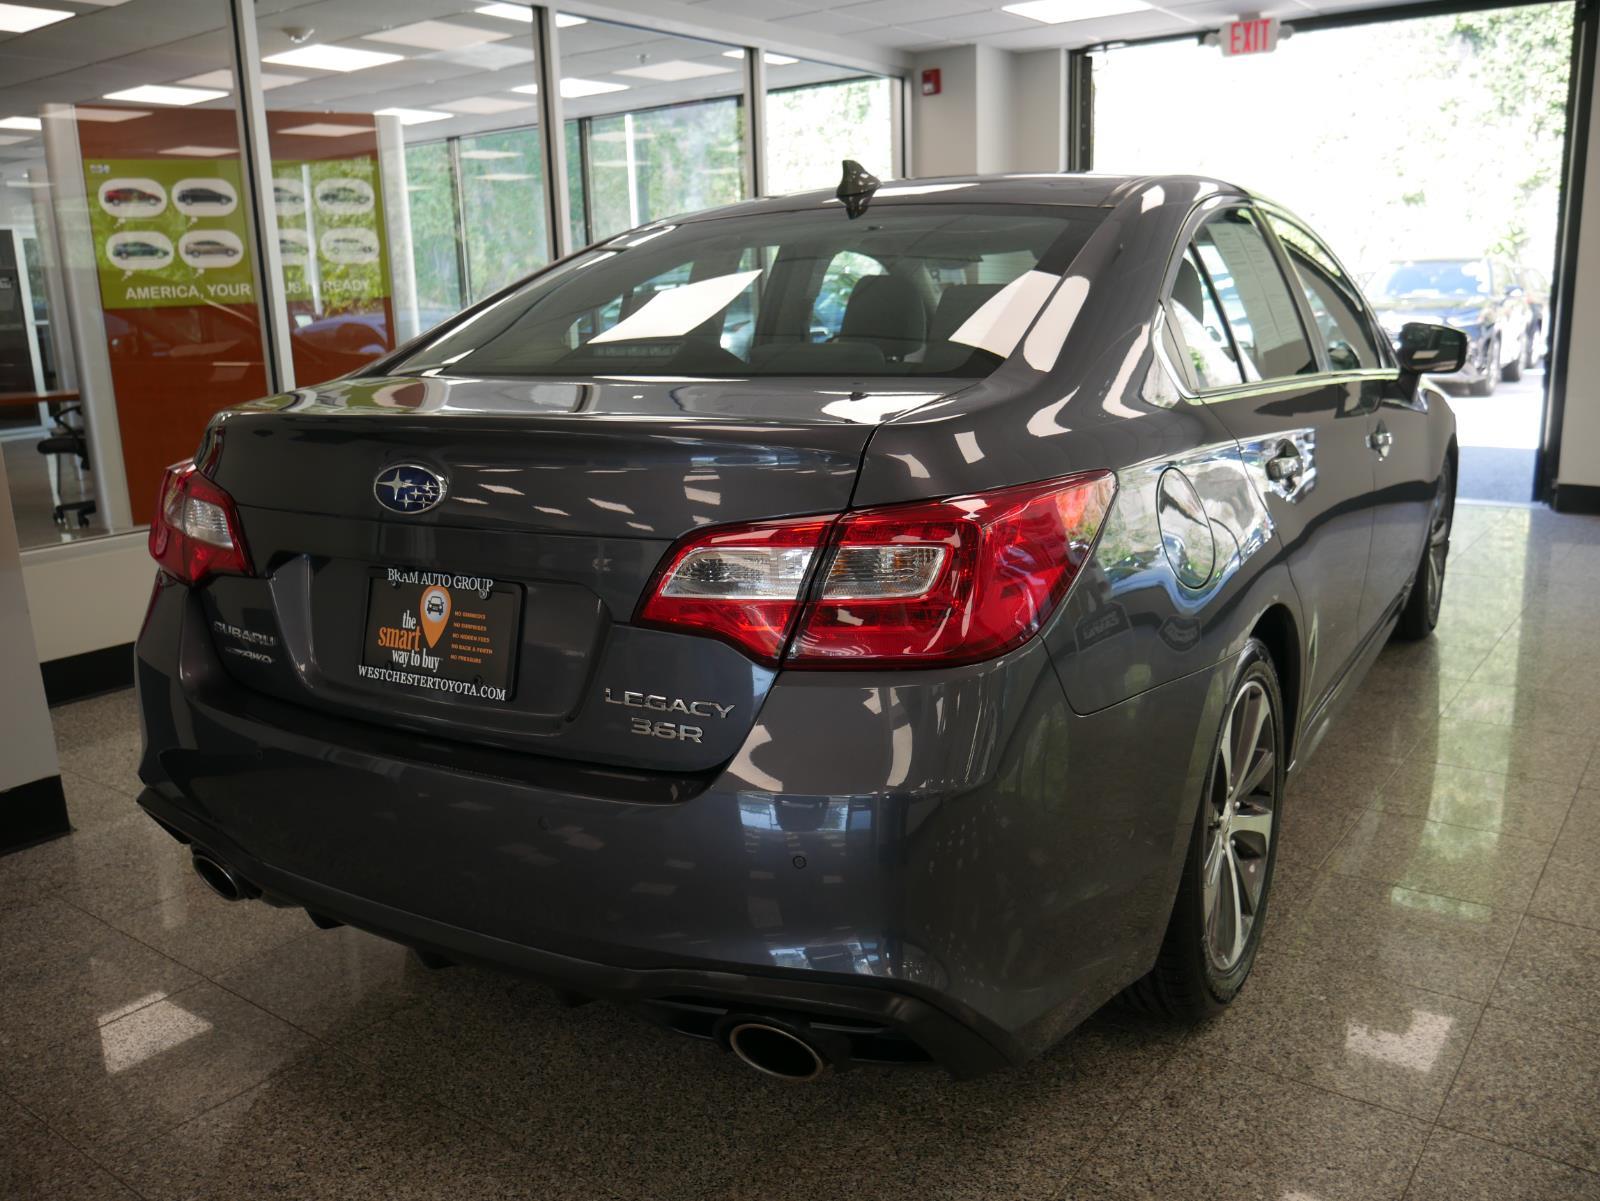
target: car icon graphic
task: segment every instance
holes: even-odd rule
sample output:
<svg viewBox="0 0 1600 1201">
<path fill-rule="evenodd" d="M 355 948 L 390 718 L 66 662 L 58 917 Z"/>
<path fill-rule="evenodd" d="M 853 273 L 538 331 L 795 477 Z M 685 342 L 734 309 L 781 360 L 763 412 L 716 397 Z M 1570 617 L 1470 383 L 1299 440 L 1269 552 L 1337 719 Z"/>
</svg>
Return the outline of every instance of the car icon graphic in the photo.
<svg viewBox="0 0 1600 1201">
<path fill-rule="evenodd" d="M 105 204 L 112 207 L 155 205 L 161 203 L 161 197 L 143 189 L 132 186 L 122 186 L 106 190 L 103 199 Z"/>
<path fill-rule="evenodd" d="M 303 202 L 303 197 L 295 190 L 282 185 L 274 185 L 274 198 L 276 203 L 280 205 L 296 205 Z"/>
<path fill-rule="evenodd" d="M 445 613 L 445 605 L 444 598 L 436 593 L 428 597 L 426 603 L 426 612 L 429 617 L 436 618 L 442 618 Z"/>
<path fill-rule="evenodd" d="M 369 242 L 364 238 L 356 235 L 335 235 L 326 239 L 324 245 L 326 249 L 354 253 L 365 252 L 371 249 Z"/>
<path fill-rule="evenodd" d="M 344 186 L 335 186 L 324 189 L 318 193 L 318 201 L 325 205 L 352 205 L 366 203 L 368 197 L 355 188 Z"/>
<path fill-rule="evenodd" d="M 214 256 L 231 258 L 237 256 L 240 252 L 238 248 L 234 246 L 215 239 L 201 239 L 190 242 L 187 247 L 187 254 L 191 257 L 207 257 Z"/>
<path fill-rule="evenodd" d="M 168 252 L 162 247 L 152 243 L 141 241 L 124 241 L 111 248 L 111 254 L 118 259 L 142 258 L 155 258 L 162 257 Z"/>
<path fill-rule="evenodd" d="M 233 202 L 233 197 L 216 189 L 200 186 L 195 186 L 182 189 L 177 193 L 175 198 L 179 204 L 190 205 L 208 204 L 213 205 L 227 205 Z"/>
</svg>

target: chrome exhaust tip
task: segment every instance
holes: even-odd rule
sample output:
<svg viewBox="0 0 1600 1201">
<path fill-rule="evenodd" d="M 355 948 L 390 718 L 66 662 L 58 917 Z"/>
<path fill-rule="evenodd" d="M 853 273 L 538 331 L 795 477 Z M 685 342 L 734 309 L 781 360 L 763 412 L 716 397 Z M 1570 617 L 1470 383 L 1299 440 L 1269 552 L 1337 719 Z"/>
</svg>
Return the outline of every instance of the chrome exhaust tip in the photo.
<svg viewBox="0 0 1600 1201">
<path fill-rule="evenodd" d="M 201 851 L 195 851 L 192 855 L 192 865 L 196 873 L 213 892 L 226 901 L 233 902 L 250 899 L 259 896 L 259 889 L 236 874 L 224 864 Z"/>
<path fill-rule="evenodd" d="M 732 1025 L 725 1034 L 728 1048 L 742 1063 L 767 1076 L 790 1081 L 812 1081 L 823 1075 L 829 1067 L 829 1061 L 819 1049 L 798 1033 L 782 1026 L 756 1020 L 748 1020 Z"/>
</svg>

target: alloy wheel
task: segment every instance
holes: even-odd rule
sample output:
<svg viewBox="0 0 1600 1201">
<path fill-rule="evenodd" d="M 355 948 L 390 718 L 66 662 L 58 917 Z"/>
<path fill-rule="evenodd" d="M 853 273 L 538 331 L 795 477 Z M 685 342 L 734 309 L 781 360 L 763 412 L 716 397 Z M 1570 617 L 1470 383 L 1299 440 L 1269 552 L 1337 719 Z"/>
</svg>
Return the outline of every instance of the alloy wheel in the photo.
<svg viewBox="0 0 1600 1201">
<path fill-rule="evenodd" d="M 1202 875 L 1207 953 L 1215 969 L 1229 972 L 1242 958 L 1264 899 L 1267 868 L 1277 809 L 1276 721 L 1267 692 L 1258 680 L 1247 680 L 1232 700 L 1212 776 L 1211 811 Z"/>
</svg>

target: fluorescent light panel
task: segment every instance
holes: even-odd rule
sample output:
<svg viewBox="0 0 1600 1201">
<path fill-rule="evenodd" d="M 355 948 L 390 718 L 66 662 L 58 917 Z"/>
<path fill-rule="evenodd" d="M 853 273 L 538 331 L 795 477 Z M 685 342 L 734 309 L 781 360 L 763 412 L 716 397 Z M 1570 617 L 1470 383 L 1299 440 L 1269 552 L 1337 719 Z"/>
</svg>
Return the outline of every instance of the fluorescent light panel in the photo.
<svg viewBox="0 0 1600 1201">
<path fill-rule="evenodd" d="M 481 15 L 532 24 L 533 13 L 531 8 L 516 4 L 506 3 L 493 3 L 476 7 L 473 12 Z M 568 28 L 588 23 L 589 19 L 565 13 L 557 13 L 555 20 L 558 28 Z"/>
<path fill-rule="evenodd" d="M 402 55 L 327 44 L 312 44 L 273 55 L 265 56 L 262 61 L 278 65 L 346 73 L 392 63 L 404 59 Z"/>
<path fill-rule="evenodd" d="M 331 137 L 345 137 L 358 134 L 375 132 L 371 126 L 322 122 L 315 122 L 283 129 L 281 133 L 304 136 Z"/>
<path fill-rule="evenodd" d="M 430 110 L 417 110 L 405 108 L 391 107 L 374 111 L 374 116 L 387 116 L 397 118 L 403 126 L 422 124 L 451 119 L 454 114 Z"/>
<path fill-rule="evenodd" d="M 439 102 L 438 107 L 452 112 L 479 115 L 491 115 L 533 107 L 529 102 L 500 97 L 486 96 L 478 96 Z"/>
<path fill-rule="evenodd" d="M 198 157 L 218 157 L 236 153 L 232 149 L 199 145 L 183 145 L 164 149 L 157 152 L 166 155 Z"/>
<path fill-rule="evenodd" d="M 233 87 L 233 75 L 230 69 L 221 69 L 178 80 L 178 84 L 204 88 L 221 88 L 231 91 Z M 306 81 L 306 77 L 300 76 L 267 72 L 260 72 L 259 77 L 263 91 Z"/>
<path fill-rule="evenodd" d="M 0 3 L 0 31 L 19 33 L 26 32 L 65 20 L 76 14 L 69 11 Z"/>
<path fill-rule="evenodd" d="M 5 129 L 25 131 L 39 131 L 42 127 L 42 121 L 36 117 L 13 116 L 0 119 L 0 129 Z"/>
<path fill-rule="evenodd" d="M 733 73 L 733 69 L 705 63 L 698 63 L 686 60 L 668 60 L 661 62 L 619 69 L 614 73 L 661 82 L 677 82 L 692 79 Z"/>
<path fill-rule="evenodd" d="M 142 85 L 106 94 L 102 98 L 108 100 L 169 106 L 186 106 L 223 98 L 229 94 L 225 91 L 210 89 L 181 87 L 170 85 Z"/>
<path fill-rule="evenodd" d="M 69 114 L 60 114 L 81 121 L 90 121 L 104 123 L 118 123 L 151 115 L 148 110 L 132 109 L 118 109 L 83 107 L 74 107 Z"/>
<path fill-rule="evenodd" d="M 773 52 L 764 52 L 763 60 L 766 65 L 773 66 L 792 65 L 800 61 L 798 58 Z M 746 53 L 743 48 L 735 48 L 723 52 L 724 57 L 741 60 L 745 58 Z"/>
<path fill-rule="evenodd" d="M 560 94 L 565 99 L 573 99 L 628 90 L 628 85 L 570 77 L 560 80 Z M 524 90 L 520 88 L 514 90 Z"/>
<path fill-rule="evenodd" d="M 488 31 L 445 21 L 426 20 L 410 24 L 363 35 L 364 39 L 428 50 L 453 50 L 503 40 L 510 37 L 509 33 Z"/>
<path fill-rule="evenodd" d="M 1026 0 L 1026 2 L 1003 6 L 1003 11 L 1043 23 L 1053 25 L 1150 10 L 1152 6 L 1142 0 Z"/>
</svg>

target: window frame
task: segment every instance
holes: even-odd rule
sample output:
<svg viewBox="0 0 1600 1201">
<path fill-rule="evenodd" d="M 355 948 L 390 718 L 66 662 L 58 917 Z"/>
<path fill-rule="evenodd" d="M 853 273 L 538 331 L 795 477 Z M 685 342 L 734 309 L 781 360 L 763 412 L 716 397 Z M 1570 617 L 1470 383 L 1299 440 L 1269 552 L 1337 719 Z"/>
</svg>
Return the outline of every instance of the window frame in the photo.
<svg viewBox="0 0 1600 1201">
<path fill-rule="evenodd" d="M 1271 219 L 1281 220 L 1294 227 L 1311 240 L 1337 268 L 1347 281 L 1361 305 L 1361 311 L 1369 331 L 1377 346 L 1381 364 L 1380 368 L 1363 368 L 1362 371 L 1392 373 L 1398 378 L 1398 365 L 1390 338 L 1384 330 L 1355 276 L 1320 236 L 1315 233 L 1306 222 L 1282 206 L 1269 202 L 1256 202 L 1255 206 L 1267 219 L 1265 224 L 1278 248 L 1284 267 L 1297 279 L 1292 259 L 1271 227 Z"/>
<path fill-rule="evenodd" d="M 1179 266 L 1202 225 L 1228 211 L 1241 208 L 1249 210 L 1261 231 L 1293 301 L 1303 332 L 1319 367 L 1314 373 L 1263 380 L 1248 380 L 1215 388 L 1196 388 L 1185 369 L 1173 362 L 1161 336 L 1151 337 L 1152 346 L 1180 397 L 1188 403 L 1202 404 L 1340 382 L 1367 380 L 1397 381 L 1400 374 L 1386 335 L 1378 341 L 1391 365 L 1379 368 L 1332 370 L 1320 337 L 1310 335 L 1312 316 L 1284 250 L 1265 216 L 1265 210 L 1275 211 L 1305 230 L 1305 223 L 1278 206 L 1236 194 L 1229 196 L 1210 196 L 1196 203 L 1187 216 L 1170 251 L 1156 307 L 1156 317 L 1170 331 L 1176 327 L 1170 308 Z M 1209 272 L 1202 270 L 1202 280 L 1221 310 Z M 1357 288 L 1370 324 L 1375 323 L 1368 300 Z M 1237 346 L 1230 323 L 1227 332 L 1237 360 Z M 1330 256 L 1349 277 L 1348 269 L 1330 251 Z M 1327 248 L 1319 237 L 1316 243 Z"/>
</svg>

